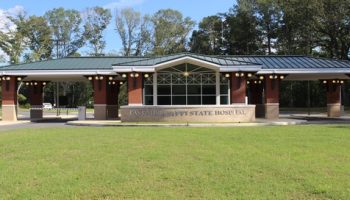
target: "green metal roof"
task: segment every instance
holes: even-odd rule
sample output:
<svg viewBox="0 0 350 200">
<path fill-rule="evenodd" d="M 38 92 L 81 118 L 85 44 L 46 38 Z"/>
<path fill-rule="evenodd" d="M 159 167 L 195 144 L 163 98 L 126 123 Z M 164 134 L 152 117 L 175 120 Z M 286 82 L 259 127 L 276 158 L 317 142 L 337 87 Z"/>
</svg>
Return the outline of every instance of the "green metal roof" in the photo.
<svg viewBox="0 0 350 200">
<path fill-rule="evenodd" d="M 189 57 L 207 62 L 213 63 L 222 66 L 252 66 L 261 65 L 263 69 L 286 69 L 290 70 L 307 69 L 350 69 L 350 61 L 346 61 L 333 59 L 318 58 L 305 56 L 268 56 L 252 55 L 242 56 L 238 55 L 226 56 L 217 56 L 203 55 L 188 53 L 177 54 L 164 56 L 146 57 L 69 57 L 60 59 L 35 62 L 4 66 L 0 66 L 0 71 L 42 70 L 46 71 L 53 70 L 113 70 L 112 66 L 116 67 L 120 66 L 121 67 L 125 66 L 129 67 L 146 66 L 153 66 L 162 63 L 186 57 Z"/>
<path fill-rule="evenodd" d="M 267 56 L 265 55 L 253 55 L 255 56 L 249 55 L 233 55 L 231 56 L 218 56 L 221 58 L 243 61 L 248 62 L 255 62 L 263 65 L 261 69 L 339 69 L 350 68 L 350 61 L 346 60 L 329 59 L 325 58 L 320 58 L 304 56 L 294 56 L 286 55 L 288 56 L 276 55 Z"/>
<path fill-rule="evenodd" d="M 260 64 L 252 62 L 248 62 L 240 60 L 228 59 L 222 58 L 215 56 L 206 55 L 202 55 L 190 53 L 178 53 L 180 54 L 176 54 L 163 56 L 150 57 L 146 59 L 142 59 L 135 61 L 130 61 L 122 63 L 114 63 L 113 66 L 152 66 L 167 62 L 174 60 L 179 59 L 186 57 L 188 57 L 208 62 L 222 66 L 253 65 L 260 65 Z"/>
<path fill-rule="evenodd" d="M 36 62 L 11 65 L 1 67 L 0 70 L 6 71 L 11 70 L 112 70 L 112 64 L 128 62 L 138 60 L 147 59 L 147 57 L 69 57 L 65 58 L 52 60 L 48 60 Z"/>
</svg>

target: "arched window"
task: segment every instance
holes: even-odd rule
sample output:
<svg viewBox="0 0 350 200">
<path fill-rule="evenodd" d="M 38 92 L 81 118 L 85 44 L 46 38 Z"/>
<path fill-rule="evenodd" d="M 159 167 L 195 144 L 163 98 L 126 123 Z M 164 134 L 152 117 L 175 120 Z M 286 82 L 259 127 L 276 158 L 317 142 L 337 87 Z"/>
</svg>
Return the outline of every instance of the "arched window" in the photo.
<svg viewBox="0 0 350 200">
<path fill-rule="evenodd" d="M 157 71 L 157 104 L 160 105 L 216 105 L 216 71 L 206 68 L 190 64 L 182 64 L 176 66 L 163 69 Z M 145 93 L 145 105 L 153 105 L 153 77 L 150 77 L 144 81 Z M 229 80 L 224 77 L 220 77 L 220 104 L 228 104 L 228 100 Z"/>
</svg>

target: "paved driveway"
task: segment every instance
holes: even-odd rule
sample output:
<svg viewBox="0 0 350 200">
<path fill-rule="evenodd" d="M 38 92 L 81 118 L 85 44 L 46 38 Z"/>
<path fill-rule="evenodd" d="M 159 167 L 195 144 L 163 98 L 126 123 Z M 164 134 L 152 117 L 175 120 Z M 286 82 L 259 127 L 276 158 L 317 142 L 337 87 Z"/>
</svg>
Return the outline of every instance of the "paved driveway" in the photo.
<svg viewBox="0 0 350 200">
<path fill-rule="evenodd" d="M 74 128 L 76 126 L 70 126 L 65 124 L 65 122 L 53 122 L 37 123 L 33 123 L 29 121 L 19 121 L 15 123 L 12 123 L 0 122 L 0 133 L 6 131 L 20 129 L 24 129 L 31 128 L 29 129 L 38 128 L 66 128 L 66 127 L 70 128 Z"/>
</svg>

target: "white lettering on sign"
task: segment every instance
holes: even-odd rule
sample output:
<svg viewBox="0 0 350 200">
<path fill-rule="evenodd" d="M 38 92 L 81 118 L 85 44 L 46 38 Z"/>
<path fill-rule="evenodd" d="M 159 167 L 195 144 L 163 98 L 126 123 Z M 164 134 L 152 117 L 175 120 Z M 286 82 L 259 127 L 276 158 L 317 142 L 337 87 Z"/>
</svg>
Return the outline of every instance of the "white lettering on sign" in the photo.
<svg viewBox="0 0 350 200">
<path fill-rule="evenodd" d="M 130 109 L 129 112 L 130 116 L 147 117 L 173 117 L 194 116 L 227 116 L 246 115 L 247 113 L 248 112 L 244 109 L 239 109 L 219 110 L 200 110 L 196 111 L 178 110 L 180 111 L 174 110 L 173 111 L 158 109 Z"/>
</svg>

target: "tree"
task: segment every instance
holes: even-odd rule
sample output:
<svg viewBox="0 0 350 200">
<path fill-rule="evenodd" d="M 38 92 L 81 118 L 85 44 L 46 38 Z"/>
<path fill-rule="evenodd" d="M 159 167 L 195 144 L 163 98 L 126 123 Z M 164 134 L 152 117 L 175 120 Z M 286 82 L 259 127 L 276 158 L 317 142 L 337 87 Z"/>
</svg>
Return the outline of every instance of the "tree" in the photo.
<svg viewBox="0 0 350 200">
<path fill-rule="evenodd" d="M 260 54 L 263 52 L 262 45 L 261 34 L 257 28 L 258 24 L 258 20 L 255 16 L 255 11 L 253 6 L 250 2 L 240 0 L 237 5 L 226 14 L 226 21 L 229 27 L 225 32 L 225 36 L 227 44 L 227 52 L 230 54 Z"/>
<path fill-rule="evenodd" d="M 136 45 L 135 56 L 139 56 L 148 54 L 151 50 L 152 47 L 151 42 L 151 36 L 153 31 L 152 28 L 151 20 L 149 15 L 144 15 L 141 21 L 140 29 L 137 36 Z"/>
<path fill-rule="evenodd" d="M 14 16 L 7 16 L 10 21 L 10 24 L 7 24 L 7 30 L 3 31 L 0 31 L 0 47 L 3 51 L 5 53 L 9 56 L 10 60 L 10 63 L 15 64 L 19 63 L 20 61 L 21 56 L 26 47 L 24 30 L 26 25 L 26 19 L 25 14 L 26 13 L 23 12 L 19 13 Z"/>
<path fill-rule="evenodd" d="M 138 33 L 141 22 L 141 15 L 139 12 L 135 11 L 131 8 L 126 8 L 121 10 L 121 11 L 116 13 L 116 26 L 117 32 L 118 32 L 122 42 L 123 50 L 123 55 L 128 56 L 132 55 L 134 45 L 136 44 L 137 40 Z"/>
<path fill-rule="evenodd" d="M 340 1 L 332 0 L 321 0 L 321 1 L 317 10 L 318 15 L 316 15 L 316 29 L 321 35 L 319 38 L 319 45 L 325 48 L 329 55 L 329 57 L 335 57 L 341 59 L 349 59 L 348 56 L 350 45 L 350 0 L 344 0 Z"/>
<path fill-rule="evenodd" d="M 314 48 L 317 46 L 316 41 L 317 36 L 314 28 L 315 22 L 315 16 L 318 11 L 318 2 L 316 1 L 292 0 L 294 1 L 277 1 L 280 8 L 281 8 L 282 16 L 280 20 L 280 27 L 278 31 L 277 43 L 278 53 L 281 54 L 299 54 L 308 55 L 312 54 Z"/>
<path fill-rule="evenodd" d="M 190 42 L 191 52 L 205 54 L 220 54 L 221 52 L 220 46 L 221 48 L 223 44 L 223 22 L 220 16 L 214 15 L 215 16 L 210 16 L 203 18 L 201 22 L 199 24 L 199 29 L 192 32 L 192 36 L 190 40 Z"/>
<path fill-rule="evenodd" d="M 268 54 L 272 54 L 273 48 L 275 48 L 275 40 L 277 39 L 277 35 L 279 27 L 279 23 L 282 16 L 281 15 L 281 10 L 276 1 L 274 0 L 256 0 L 256 15 L 258 22 L 258 27 L 260 30 L 261 35 L 264 39 L 263 38 L 264 47 L 266 50 Z"/>
<path fill-rule="evenodd" d="M 24 30 L 24 34 L 27 39 L 28 46 L 31 51 L 25 54 L 25 60 L 28 61 L 38 61 L 47 59 L 51 56 L 52 48 L 52 43 L 51 39 L 52 35 L 50 28 L 45 18 L 43 17 L 31 16 L 27 21 Z"/>
<path fill-rule="evenodd" d="M 58 58 L 72 55 L 80 49 L 84 44 L 84 37 L 82 32 L 81 27 L 82 20 L 79 12 L 75 10 L 66 10 L 63 8 L 56 8 L 45 13 L 44 17 L 46 18 L 53 34 L 53 43 L 58 51 L 58 55 L 55 56 Z"/>
<path fill-rule="evenodd" d="M 123 48 L 122 51 L 124 56 L 130 56 L 132 55 L 139 56 L 147 54 L 151 48 L 151 40 L 152 26 L 150 18 L 148 15 L 141 16 L 141 13 L 136 11 L 131 8 L 126 8 L 116 13 L 116 29 L 121 39 Z"/>
<path fill-rule="evenodd" d="M 152 16 L 152 21 L 154 25 L 153 46 L 153 54 L 162 55 L 180 52 L 187 50 L 187 39 L 188 35 L 194 27 L 195 22 L 188 17 L 184 18 L 182 14 L 178 11 L 170 9 L 160 10 Z"/>
<path fill-rule="evenodd" d="M 87 9 L 86 13 L 86 17 L 84 27 L 84 36 L 86 41 L 88 42 L 92 49 L 93 54 L 96 55 L 102 54 L 103 51 L 106 45 L 106 43 L 104 39 L 103 38 L 103 31 L 106 29 L 110 22 L 112 16 L 110 10 L 99 7 L 95 7 L 93 8 Z"/>
</svg>

